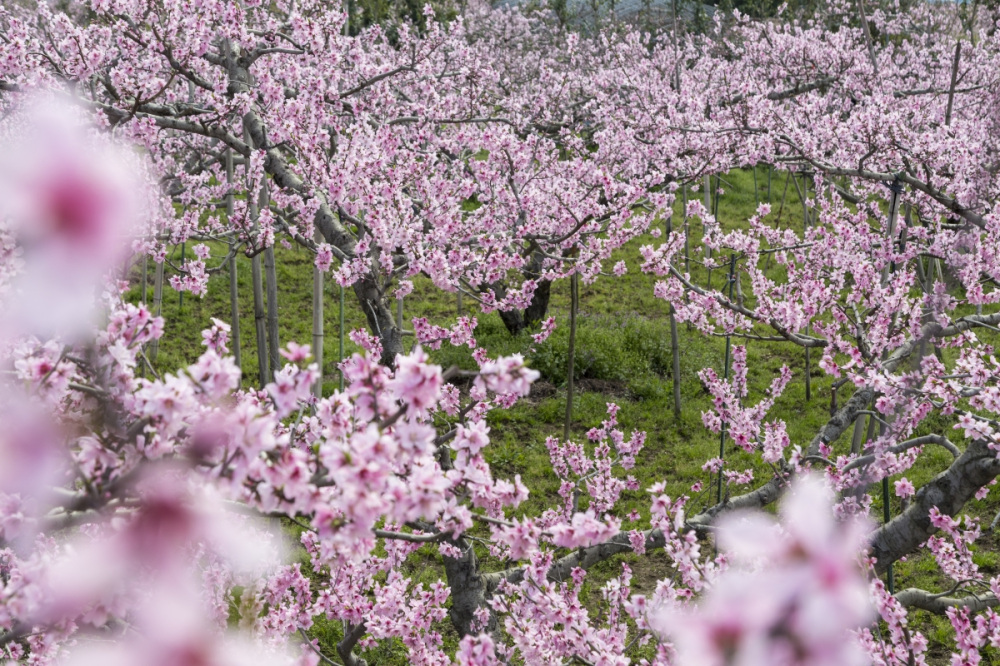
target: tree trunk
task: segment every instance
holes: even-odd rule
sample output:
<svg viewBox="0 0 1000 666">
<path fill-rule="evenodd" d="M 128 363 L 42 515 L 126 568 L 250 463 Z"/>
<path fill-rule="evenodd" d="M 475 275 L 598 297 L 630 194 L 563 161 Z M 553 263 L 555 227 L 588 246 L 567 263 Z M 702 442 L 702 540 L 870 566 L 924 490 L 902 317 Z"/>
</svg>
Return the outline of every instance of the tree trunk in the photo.
<svg viewBox="0 0 1000 666">
<path fill-rule="evenodd" d="M 544 258 L 540 252 L 534 252 L 530 261 L 523 269 L 524 278 L 536 281 L 536 288 L 528 306 L 523 312 L 515 310 L 498 312 L 509 333 L 515 336 L 525 329 L 529 329 L 542 322 L 546 317 L 550 300 L 551 290 L 551 281 L 540 277 Z M 506 288 L 501 284 L 491 285 L 498 298 L 506 297 Z"/>
<path fill-rule="evenodd" d="M 537 286 L 528 307 L 524 312 L 524 323 L 525 327 L 530 328 L 540 323 L 545 319 L 550 301 L 551 280 L 538 280 Z"/>
<path fill-rule="evenodd" d="M 384 296 L 374 278 L 369 274 L 353 284 L 354 290 L 364 313 L 369 327 L 379 339 L 382 345 L 382 355 L 380 359 L 381 364 L 394 369 L 396 356 L 403 353 L 401 330 L 397 326 L 389 299 Z"/>
<path fill-rule="evenodd" d="M 515 336 L 525 329 L 523 313 L 519 310 L 510 310 L 506 311 L 498 311 L 499 316 L 510 334 Z"/>
<path fill-rule="evenodd" d="M 443 561 L 446 576 L 451 592 L 452 605 L 449 611 L 449 616 L 455 629 L 460 637 L 481 632 L 494 633 L 497 627 L 495 615 L 491 612 L 487 627 L 475 627 L 475 612 L 481 608 L 485 607 L 495 585 L 489 585 L 486 577 L 480 573 L 478 561 L 471 543 L 463 537 L 451 543 L 462 551 L 461 557 L 455 558 L 444 556 Z"/>
<path fill-rule="evenodd" d="M 378 287 L 377 278 L 373 273 L 369 273 L 353 286 L 371 330 L 378 336 L 383 348 L 381 363 L 393 367 L 396 354 L 402 352 L 401 335 Z M 281 150 L 267 145 L 264 125 L 257 113 L 252 110 L 243 115 L 245 139 L 251 150 L 258 149 L 265 151 L 264 167 L 277 187 L 308 197 L 314 195 L 308 185 L 290 169 Z M 313 220 L 325 240 L 343 256 L 354 257 L 356 240 L 350 229 L 343 224 L 340 212 L 334 212 L 326 202 L 320 204 Z M 246 63 L 238 53 L 228 58 L 229 92 L 233 94 L 250 91 L 253 78 L 249 72 Z"/>
<path fill-rule="evenodd" d="M 547 313 L 550 300 L 551 288 L 551 280 L 539 280 L 531 301 L 524 311 L 516 310 L 498 311 L 499 316 L 510 334 L 514 336 L 527 329 L 543 321 Z M 500 285 L 493 285 L 493 289 L 498 298 L 506 297 L 506 288 Z"/>
</svg>

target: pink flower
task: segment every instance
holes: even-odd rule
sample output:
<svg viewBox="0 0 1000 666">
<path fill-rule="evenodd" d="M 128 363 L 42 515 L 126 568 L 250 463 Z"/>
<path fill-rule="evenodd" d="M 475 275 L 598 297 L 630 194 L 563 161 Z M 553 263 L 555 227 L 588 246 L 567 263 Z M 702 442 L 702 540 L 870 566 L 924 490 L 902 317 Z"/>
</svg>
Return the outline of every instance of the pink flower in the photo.
<svg viewBox="0 0 1000 666">
<path fill-rule="evenodd" d="M 488 634 L 481 634 L 476 636 L 470 635 L 463 637 L 459 644 L 455 658 L 457 666 L 493 666 L 500 663 L 496 657 L 494 643 Z"/>
<path fill-rule="evenodd" d="M 96 293 L 104 273 L 124 257 L 130 247 L 129 236 L 143 215 L 143 200 L 147 191 L 135 174 L 139 171 L 137 153 L 118 149 L 106 140 L 88 134 L 69 110 L 36 100 L 25 105 L 23 124 L 0 153 L 0 217 L 8 219 L 21 252 L 22 269 L 6 302 L 1 304 L 4 310 L 3 328 L 19 332 L 37 333 L 47 337 L 59 334 L 74 336 L 86 331 L 95 315 Z"/>
<path fill-rule="evenodd" d="M 526 519 L 522 522 L 516 518 L 512 527 L 500 527 L 495 529 L 495 534 L 498 540 L 510 548 L 509 557 L 514 560 L 529 559 L 538 549 L 539 539 L 542 532 L 533 519 Z"/>
<path fill-rule="evenodd" d="M 398 284 L 395 292 L 395 296 L 398 300 L 404 298 L 413 292 L 414 286 L 412 280 L 401 280 Z"/>
<path fill-rule="evenodd" d="M 899 480 L 895 481 L 894 485 L 895 487 L 895 494 L 901 498 L 912 497 L 915 493 L 915 487 L 909 480 L 904 477 Z"/>
<path fill-rule="evenodd" d="M 294 342 L 289 342 L 286 347 L 278 352 L 291 363 L 298 363 L 309 358 L 311 354 L 311 346 L 307 344 L 305 345 L 300 345 Z"/>
<path fill-rule="evenodd" d="M 549 317 L 542 325 L 542 329 L 539 333 L 532 335 L 533 339 L 536 343 L 540 343 L 546 340 L 556 328 L 556 322 L 554 317 Z"/>
<path fill-rule="evenodd" d="M 436 403 L 441 394 L 442 380 L 440 366 L 427 364 L 429 359 L 426 353 L 418 346 L 408 355 L 398 355 L 396 371 L 393 379 L 389 381 L 388 386 L 399 400 L 417 413 L 422 414 Z"/>
<path fill-rule="evenodd" d="M 864 526 L 856 522 L 836 523 L 832 510 L 834 496 L 819 478 L 806 477 L 796 480 L 782 506 L 780 525 L 761 514 L 735 515 L 719 523 L 719 544 L 731 559 L 732 567 L 720 575 L 697 606 L 667 605 L 649 620 L 656 630 L 668 634 L 674 642 L 680 666 L 706 666 L 772 664 L 803 664 L 833 666 L 867 663 L 850 634 L 872 618 L 867 582 L 857 560 L 866 544 Z"/>
<path fill-rule="evenodd" d="M 331 246 L 326 243 L 322 243 L 317 246 L 317 255 L 315 261 L 316 268 L 323 272 L 329 271 L 333 260 L 333 255 Z"/>
<path fill-rule="evenodd" d="M 227 345 L 231 328 L 229 324 L 216 318 L 211 318 L 213 325 L 211 329 L 207 329 L 202 332 L 203 344 L 209 349 L 221 355 L 227 354 L 228 350 Z"/>
<path fill-rule="evenodd" d="M 283 418 L 295 411 L 300 402 L 304 402 L 310 400 L 312 387 L 319 377 L 318 365 L 314 364 L 305 369 L 289 364 L 275 374 L 273 382 L 267 384 L 265 388 L 275 404 L 275 408 L 279 418 Z"/>
<path fill-rule="evenodd" d="M 559 524 L 549 528 L 549 531 L 552 535 L 552 543 L 557 546 L 570 548 L 585 547 L 604 542 L 620 532 L 620 522 L 612 518 L 606 522 L 597 518 L 591 510 L 584 513 L 580 512 L 574 514 L 572 520 L 568 523 Z"/>
<path fill-rule="evenodd" d="M 494 361 L 487 361 L 481 365 L 480 374 L 475 381 L 475 385 L 481 389 L 492 391 L 499 394 L 511 393 L 522 396 L 528 395 L 531 383 L 540 377 L 540 373 L 524 366 L 523 357 L 519 354 L 515 354 L 509 357 L 502 357 Z"/>
</svg>

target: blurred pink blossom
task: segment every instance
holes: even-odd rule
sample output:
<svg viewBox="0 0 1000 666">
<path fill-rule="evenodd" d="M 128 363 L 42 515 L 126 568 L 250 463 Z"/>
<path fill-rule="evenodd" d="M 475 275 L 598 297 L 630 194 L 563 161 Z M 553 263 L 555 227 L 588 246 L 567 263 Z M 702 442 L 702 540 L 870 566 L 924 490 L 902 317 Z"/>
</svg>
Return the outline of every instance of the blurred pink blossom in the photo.
<svg viewBox="0 0 1000 666">
<path fill-rule="evenodd" d="M 696 605 L 667 604 L 651 618 L 651 626 L 673 639 L 680 666 L 741 666 L 770 665 L 847 666 L 866 662 L 850 632 L 872 620 L 873 612 L 866 582 L 858 559 L 865 546 L 865 526 L 858 521 L 838 522 L 832 513 L 834 495 L 819 477 L 797 479 L 781 507 L 779 523 L 762 514 L 733 515 L 719 522 L 719 544 L 732 563 Z"/>
<path fill-rule="evenodd" d="M 23 266 L 6 298 L 4 323 L 8 334 L 34 333 L 49 337 L 58 334 L 74 336 L 85 330 L 94 314 L 97 289 L 103 275 L 125 257 L 131 243 L 130 234 L 143 216 L 144 187 L 137 175 L 138 155 L 118 148 L 109 141 L 83 128 L 66 106 L 32 98 L 20 110 L 24 117 L 0 155 L 0 216 L 6 219 L 22 254 Z"/>
</svg>

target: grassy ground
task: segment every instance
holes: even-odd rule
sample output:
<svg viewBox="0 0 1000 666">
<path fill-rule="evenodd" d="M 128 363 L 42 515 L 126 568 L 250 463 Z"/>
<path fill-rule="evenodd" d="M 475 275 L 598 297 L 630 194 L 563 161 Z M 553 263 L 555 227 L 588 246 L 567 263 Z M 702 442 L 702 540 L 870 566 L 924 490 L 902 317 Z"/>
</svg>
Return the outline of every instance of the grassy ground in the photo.
<svg viewBox="0 0 1000 666">
<path fill-rule="evenodd" d="M 648 517 L 646 486 L 665 479 L 670 496 L 689 493 L 691 485 L 700 480 L 709 489 L 711 480 L 701 467 L 705 460 L 719 454 L 719 438 L 701 425 L 701 412 L 710 408 L 710 400 L 696 373 L 710 366 L 721 373 L 726 342 L 680 326 L 682 413 L 673 415 L 668 304 L 652 296 L 655 279 L 640 272 L 639 246 L 659 242 L 649 234 L 617 253 L 630 269 L 623 278 L 601 278 L 581 287 L 576 372 L 579 390 L 572 410 L 573 435 L 580 438 L 605 418 L 608 401 L 620 404 L 619 420 L 625 430 L 644 430 L 649 436 L 635 468 L 643 490 L 624 494 L 621 516 L 635 508 Z M 508 410 L 496 410 L 489 416 L 492 442 L 485 452 L 498 477 L 521 474 L 533 494 L 518 512 L 533 515 L 552 505 L 558 486 L 543 443 L 548 435 L 561 435 L 565 408 L 569 288 L 565 280 L 554 285 L 550 311 L 560 325 L 547 342 L 535 345 L 528 334 L 511 338 L 496 315 L 479 315 L 478 341 L 494 355 L 521 352 L 543 376 L 530 397 Z M 817 368 L 818 354 L 811 361 L 811 399 L 806 400 L 804 351 L 800 348 L 778 343 L 752 341 L 748 344 L 749 402 L 757 402 L 783 364 L 793 368 L 793 380 L 770 415 L 786 420 L 791 441 L 804 447 L 830 415 L 831 380 Z M 162 308 L 167 327 L 155 366 L 166 373 L 194 360 L 201 353 L 200 332 L 214 317 L 229 320 L 229 286 L 227 273 L 211 278 L 208 293 L 202 300 L 185 296 L 182 307 L 177 294 L 166 289 Z M 312 255 L 300 249 L 277 249 L 280 341 L 311 342 Z M 726 176 L 718 214 L 725 227 L 745 226 L 759 199 L 768 201 L 767 176 L 759 170 L 757 196 L 751 171 L 735 171 Z M 414 293 L 405 300 L 406 317 L 428 317 L 432 323 L 446 325 L 457 317 L 456 297 L 417 277 Z M 241 345 L 245 386 L 257 385 L 249 260 L 239 259 Z M 328 394 L 337 384 L 339 286 L 327 288 L 324 388 Z M 896 586 L 948 589 L 931 559 L 919 556 L 896 566 Z M 789 184 L 784 207 L 785 177 L 776 173 L 772 185 L 772 220 L 780 214 L 782 227 L 802 228 L 802 210 L 795 184 Z M 625 557 L 635 572 L 635 592 L 649 592 L 657 580 L 670 573 L 666 557 L 659 554 Z M 947 465 L 949 454 L 930 448 L 907 475 L 918 487 Z M 728 442 L 725 452 L 732 469 L 754 468 L 757 480 L 768 479 L 770 470 Z M 929 633 L 935 658 L 941 656 L 947 631 L 942 619 L 919 616 L 919 624 Z M 975 557 L 987 575 L 1000 573 L 995 538 L 986 536 Z M 431 354 L 443 366 L 475 367 L 467 349 L 444 348 Z M 350 289 L 345 297 L 345 329 L 361 328 L 365 322 Z M 403 646 L 389 646 L 368 656 L 376 663 L 405 663 Z M 621 571 L 619 560 L 599 566 L 591 575 L 592 587 Z M 320 625 L 315 631 L 328 646 L 339 640 L 339 627 Z M 989 522 L 997 505 L 990 498 L 969 509 Z M 430 548 L 421 578 L 430 581 L 439 576 Z M 715 494 L 706 491 L 694 499 L 692 511 L 711 504 Z M 947 434 L 951 423 L 939 418 L 927 425 L 928 430 Z M 696 282 L 705 285 L 709 275 L 695 262 L 691 271 Z M 693 222 L 690 234 L 697 241 L 701 227 Z M 721 285 L 724 275 L 716 270 L 712 284 Z M 448 642 L 455 640 L 448 626 L 441 627 Z M 872 516 L 882 515 L 878 499 Z M 135 288 L 131 297 L 138 301 L 141 289 Z M 346 339 L 345 353 L 356 350 Z M 891 511 L 901 510 L 893 496 Z M 180 259 L 180 248 L 174 248 L 174 261 Z M 152 301 L 151 285 L 145 299 Z"/>
</svg>

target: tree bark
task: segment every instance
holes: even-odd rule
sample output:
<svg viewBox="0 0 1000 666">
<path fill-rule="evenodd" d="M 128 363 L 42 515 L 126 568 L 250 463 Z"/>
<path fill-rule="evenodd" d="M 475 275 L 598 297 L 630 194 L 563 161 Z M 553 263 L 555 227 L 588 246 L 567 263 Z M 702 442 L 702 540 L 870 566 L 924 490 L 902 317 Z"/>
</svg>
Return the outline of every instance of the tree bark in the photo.
<svg viewBox="0 0 1000 666">
<path fill-rule="evenodd" d="M 965 452 L 946 469 L 918 490 L 906 510 L 891 521 L 875 531 L 870 539 L 872 555 L 875 559 L 875 571 L 879 574 L 886 572 L 891 564 L 903 556 L 914 551 L 922 543 L 938 531 L 931 523 L 929 515 L 931 509 L 935 507 L 944 515 L 955 516 L 981 487 L 986 485 L 1000 474 L 1000 460 L 985 440 L 976 439 L 971 442 Z"/>
<path fill-rule="evenodd" d="M 384 351 L 379 362 L 393 368 L 396 355 L 402 352 L 401 336 L 378 284 L 377 276 L 369 272 L 353 285 L 362 310 L 365 314 L 369 326 L 381 342 Z M 267 145 L 264 125 L 255 111 L 250 111 L 242 118 L 249 151 L 255 148 L 265 151 L 264 167 L 277 187 L 306 196 L 314 194 L 302 179 L 290 170 L 284 157 L 278 149 Z M 333 247 L 339 259 L 353 258 L 355 254 L 356 239 L 341 219 L 341 212 L 335 213 L 327 202 L 321 202 L 314 217 L 314 223 L 326 242 Z M 249 91 L 252 78 L 241 58 L 234 55 L 228 64 L 231 92 Z"/>
<path fill-rule="evenodd" d="M 494 633 L 497 627 L 495 615 L 491 610 L 487 627 L 475 627 L 475 612 L 481 608 L 487 607 L 487 601 L 501 579 L 496 574 L 484 575 L 480 573 L 478 560 L 471 544 L 463 536 L 456 540 L 447 542 L 463 551 L 458 559 L 443 555 L 443 561 L 446 577 L 451 591 L 452 605 L 449 611 L 449 617 L 460 637 L 481 632 Z"/>
<path fill-rule="evenodd" d="M 973 595 L 963 597 L 941 596 L 918 588 L 909 588 L 899 592 L 895 596 L 898 602 L 906 608 L 916 608 L 938 614 L 944 614 L 948 608 L 968 608 L 971 613 L 978 613 L 988 608 L 996 607 L 1000 602 L 992 593 Z"/>
<path fill-rule="evenodd" d="M 371 274 L 367 274 L 352 285 L 364 313 L 369 327 L 379 339 L 382 345 L 382 353 L 379 363 L 394 369 L 396 356 L 403 353 L 401 330 L 396 326 L 396 322 L 389 299 L 385 297 L 376 280 Z"/>
<path fill-rule="evenodd" d="M 526 329 L 530 329 L 544 320 L 547 314 L 551 293 L 551 280 L 541 278 L 542 265 L 544 258 L 539 252 L 534 252 L 531 260 L 525 267 L 523 272 L 525 279 L 536 280 L 536 287 L 528 306 L 523 312 L 518 310 L 500 311 L 499 315 L 509 333 L 515 336 Z M 506 287 L 499 283 L 491 286 L 498 298 L 506 297 Z"/>
</svg>

